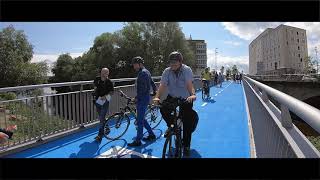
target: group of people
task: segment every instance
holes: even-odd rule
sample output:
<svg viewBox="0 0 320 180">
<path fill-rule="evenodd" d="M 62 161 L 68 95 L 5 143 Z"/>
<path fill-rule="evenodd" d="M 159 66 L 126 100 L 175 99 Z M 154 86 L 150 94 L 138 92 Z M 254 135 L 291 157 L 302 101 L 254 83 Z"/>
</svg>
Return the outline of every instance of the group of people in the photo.
<svg viewBox="0 0 320 180">
<path fill-rule="evenodd" d="M 241 84 L 242 78 L 242 73 L 236 73 L 238 74 L 234 74 L 233 77 L 234 82 Z"/>
<path fill-rule="evenodd" d="M 191 68 L 183 63 L 183 57 L 180 52 L 174 51 L 168 56 L 169 67 L 163 71 L 160 83 L 159 88 L 157 89 L 149 71 L 145 68 L 143 58 L 139 56 L 132 59 L 132 66 L 138 74 L 136 84 L 136 97 L 131 100 L 136 102 L 137 116 L 137 134 L 135 140 L 127 145 L 133 147 L 142 145 L 141 140 L 148 141 L 152 141 L 156 139 L 156 135 L 152 130 L 145 118 L 145 113 L 151 97 L 150 93 L 152 88 L 154 95 L 153 103 L 158 104 L 161 96 L 165 93 L 166 89 L 168 91 L 168 95 L 164 101 L 170 101 L 175 98 L 184 98 L 188 102 L 181 105 L 180 109 L 183 125 L 183 144 L 184 148 L 183 151 L 185 156 L 190 156 L 190 147 L 193 128 L 194 120 L 197 115 L 193 109 L 193 103 L 196 99 L 195 90 L 193 84 L 193 73 Z M 100 125 L 98 134 L 94 139 L 101 143 L 103 136 L 103 128 L 105 121 L 105 117 L 108 110 L 110 97 L 114 90 L 113 85 L 108 76 L 110 71 L 106 68 L 103 68 L 99 77 L 94 80 L 96 98 L 99 99 L 105 100 L 104 104 L 95 103 L 99 115 Z M 172 111 L 171 107 L 161 106 L 160 112 L 167 125 L 168 129 L 165 131 L 164 138 L 169 134 L 169 127 L 172 123 L 173 118 L 171 112 Z M 147 137 L 143 137 L 143 128 L 146 128 L 148 135 Z"/>
</svg>

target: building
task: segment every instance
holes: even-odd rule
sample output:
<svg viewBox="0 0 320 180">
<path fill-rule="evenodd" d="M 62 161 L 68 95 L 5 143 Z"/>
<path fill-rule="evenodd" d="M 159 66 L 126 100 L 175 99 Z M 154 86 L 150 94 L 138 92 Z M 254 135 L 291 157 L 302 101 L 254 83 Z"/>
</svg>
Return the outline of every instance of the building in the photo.
<svg viewBox="0 0 320 180">
<path fill-rule="evenodd" d="M 197 75 L 201 75 L 201 73 L 207 66 L 207 46 L 205 42 L 205 40 L 192 40 L 191 35 L 189 40 L 187 40 L 191 49 L 193 50 L 196 57 L 196 69 L 194 70 L 194 74 Z"/>
<path fill-rule="evenodd" d="M 249 75 L 257 75 L 261 74 L 266 75 L 293 74 L 291 73 L 302 73 L 305 67 L 305 60 L 308 55 L 306 30 L 294 27 L 284 25 L 280 25 L 275 28 L 268 28 L 263 32 L 255 39 L 250 43 L 249 48 Z"/>
</svg>

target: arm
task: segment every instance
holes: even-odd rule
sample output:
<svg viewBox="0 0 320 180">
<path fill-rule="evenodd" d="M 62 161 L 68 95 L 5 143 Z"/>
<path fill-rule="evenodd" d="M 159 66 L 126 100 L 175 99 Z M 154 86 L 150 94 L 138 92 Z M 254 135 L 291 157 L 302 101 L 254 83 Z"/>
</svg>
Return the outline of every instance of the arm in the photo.
<svg viewBox="0 0 320 180">
<path fill-rule="evenodd" d="M 167 88 L 169 76 L 168 72 L 169 73 L 167 69 L 163 71 L 161 78 L 160 85 L 154 99 L 153 100 L 156 105 L 160 100 L 160 98 Z"/>
<path fill-rule="evenodd" d="M 151 77 L 151 84 L 153 91 L 154 94 L 155 92 L 156 94 L 157 90 L 155 83 Z"/>
<path fill-rule="evenodd" d="M 167 87 L 164 83 L 161 82 L 158 90 L 156 94 L 154 99 L 157 99 L 155 98 L 159 99 L 165 91 Z"/>
<path fill-rule="evenodd" d="M 187 99 L 187 101 L 191 103 L 192 102 L 196 100 L 196 96 L 194 87 L 193 86 L 193 73 L 190 67 L 186 74 L 186 82 L 187 80 L 186 85 L 188 87 L 186 87 L 188 91 L 190 94 L 190 95 Z"/>
</svg>

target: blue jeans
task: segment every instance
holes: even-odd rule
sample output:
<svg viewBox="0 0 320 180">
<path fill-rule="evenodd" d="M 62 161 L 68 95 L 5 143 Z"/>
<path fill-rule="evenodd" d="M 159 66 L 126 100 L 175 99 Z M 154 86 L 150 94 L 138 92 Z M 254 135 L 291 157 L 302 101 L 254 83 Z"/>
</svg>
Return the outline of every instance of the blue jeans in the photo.
<svg viewBox="0 0 320 180">
<path fill-rule="evenodd" d="M 150 135 L 154 135 L 154 134 L 150 126 L 146 120 L 145 118 L 145 114 L 147 109 L 148 103 L 149 105 L 149 100 L 147 101 L 144 100 L 137 103 L 137 126 L 138 126 L 137 130 L 137 134 L 136 141 L 141 141 L 141 140 L 143 136 L 143 127 L 145 127 Z"/>
<path fill-rule="evenodd" d="M 100 121 L 99 127 L 99 131 L 98 135 L 102 137 L 104 133 L 103 134 L 103 129 L 106 119 L 106 115 L 108 111 L 109 106 L 109 102 L 107 101 L 102 105 L 95 103 L 99 116 L 98 117 Z"/>
</svg>

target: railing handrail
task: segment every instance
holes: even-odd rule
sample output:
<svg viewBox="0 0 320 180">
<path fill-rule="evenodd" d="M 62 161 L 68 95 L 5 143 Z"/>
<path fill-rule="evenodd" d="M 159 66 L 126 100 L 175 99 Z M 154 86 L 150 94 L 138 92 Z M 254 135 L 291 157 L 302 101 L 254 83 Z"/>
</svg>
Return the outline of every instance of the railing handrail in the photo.
<svg viewBox="0 0 320 180">
<path fill-rule="evenodd" d="M 277 101 L 285 106 L 291 111 L 301 118 L 302 119 L 314 129 L 319 133 L 320 133 L 320 110 L 316 109 L 315 107 L 311 106 L 306 103 L 295 98 L 280 91 L 270 87 L 264 84 L 250 78 L 246 76 L 244 76 L 246 79 L 264 91 L 270 96 L 274 98 Z"/>
<path fill-rule="evenodd" d="M 21 91 L 27 90 L 40 88 L 55 87 L 71 86 L 78 85 L 83 85 L 92 84 L 93 82 L 93 80 L 88 80 L 90 81 L 79 81 L 71 82 L 53 83 L 44 84 L 32 85 L 20 86 L 12 87 L 8 87 L 0 88 L 0 93 L 3 92 Z M 136 78 L 120 78 L 118 79 L 111 79 L 112 82 L 119 82 L 132 81 L 138 79 Z M 155 76 L 151 78 L 154 79 L 161 79 L 161 76 Z M 194 76 L 195 79 L 199 78 L 201 76 Z"/>
<path fill-rule="evenodd" d="M 39 88 L 56 87 L 70 86 L 79 85 L 83 85 L 92 84 L 93 82 L 93 80 L 89 80 L 91 81 L 80 81 L 70 82 L 54 83 L 42 84 L 34 85 L 18 86 L 14 87 L 10 87 L 0 88 L 0 93 L 3 92 L 17 91 L 35 89 Z M 119 79 L 109 79 L 113 82 L 119 82 L 132 81 L 137 79 L 135 78 L 121 78 Z M 155 79 L 159 79 L 162 77 L 160 76 L 156 76 L 151 78 Z"/>
</svg>

